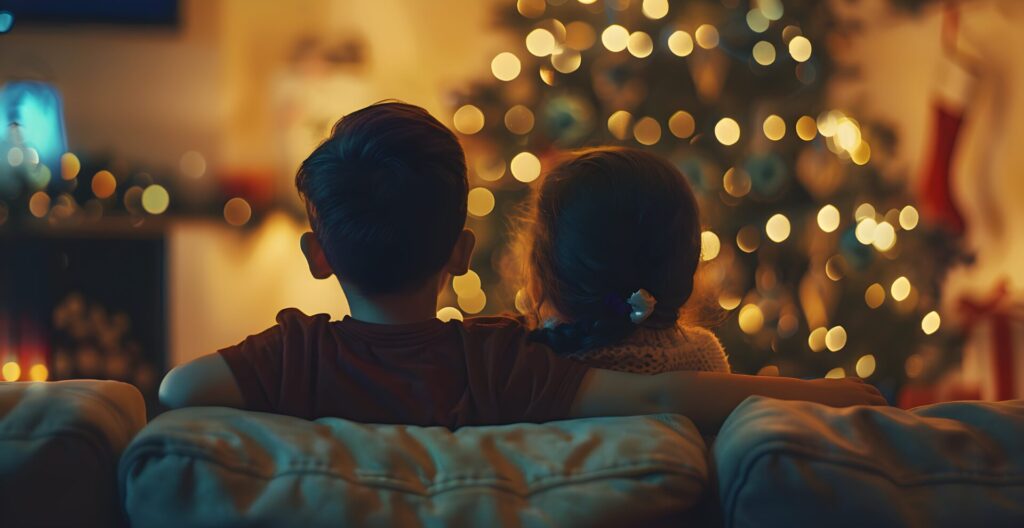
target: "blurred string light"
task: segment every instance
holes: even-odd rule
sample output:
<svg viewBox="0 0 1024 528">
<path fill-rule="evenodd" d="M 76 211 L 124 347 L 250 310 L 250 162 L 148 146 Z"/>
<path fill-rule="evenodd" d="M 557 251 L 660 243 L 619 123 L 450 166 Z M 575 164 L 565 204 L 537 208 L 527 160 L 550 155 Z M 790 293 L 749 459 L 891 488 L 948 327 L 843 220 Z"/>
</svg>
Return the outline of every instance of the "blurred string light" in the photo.
<svg viewBox="0 0 1024 528">
<path fill-rule="evenodd" d="M 524 183 L 528 183 L 537 179 L 540 175 L 542 167 L 539 158 L 529 152 L 525 151 L 519 153 L 511 160 L 510 167 L 513 177 L 517 180 Z"/>
<path fill-rule="evenodd" d="M 868 218 L 874 219 L 876 215 L 876 210 L 872 204 L 866 202 L 861 204 L 855 209 L 854 214 L 854 219 L 858 221 Z"/>
<path fill-rule="evenodd" d="M 611 52 L 621 52 L 627 48 L 630 36 L 629 31 L 623 26 L 616 24 L 612 24 L 603 31 L 601 37 L 602 44 Z"/>
<path fill-rule="evenodd" d="M 184 176 L 194 179 L 198 179 L 205 175 L 207 167 L 206 161 L 202 154 L 196 151 L 187 151 L 182 156 L 179 163 L 179 168 Z"/>
<path fill-rule="evenodd" d="M 669 120 L 669 131 L 675 136 L 681 139 L 689 138 L 695 131 L 695 121 L 691 114 L 681 110 L 674 113 Z"/>
<path fill-rule="evenodd" d="M 694 42 L 690 34 L 685 31 L 677 30 L 670 35 L 667 42 L 670 52 L 679 57 L 685 57 L 691 54 L 694 48 Z"/>
<path fill-rule="evenodd" d="M 631 33 L 627 42 L 627 48 L 630 54 L 638 58 L 644 58 L 649 56 L 653 51 L 653 41 L 647 33 L 640 31 Z"/>
<path fill-rule="evenodd" d="M 499 80 L 504 81 L 510 81 L 516 78 L 520 73 L 521 69 L 521 65 L 520 61 L 516 55 L 510 52 L 503 52 L 495 56 L 491 63 L 492 74 Z"/>
<path fill-rule="evenodd" d="M 607 124 L 609 131 L 614 137 L 620 140 L 627 139 L 633 117 L 628 111 L 620 110 L 613 113 L 608 119 Z"/>
<path fill-rule="evenodd" d="M 820 229 L 825 232 L 828 233 L 834 232 L 840 226 L 841 216 L 839 210 L 833 204 L 827 204 L 820 209 L 817 215 L 817 222 Z"/>
<path fill-rule="evenodd" d="M 739 296 L 728 294 L 723 294 L 719 296 L 719 306 L 725 310 L 731 311 L 739 306 L 742 300 Z"/>
<path fill-rule="evenodd" d="M 668 0 L 643 0 L 641 9 L 643 14 L 650 19 L 655 20 L 663 18 L 668 14 L 670 6 Z"/>
<path fill-rule="evenodd" d="M 709 261 L 714 259 L 720 254 L 721 244 L 719 237 L 714 232 L 705 230 L 701 234 L 701 259 L 704 261 Z"/>
<path fill-rule="evenodd" d="M 759 41 L 752 47 L 752 55 L 754 59 L 759 65 L 766 66 L 773 64 L 776 59 L 776 49 L 770 42 L 764 41 Z"/>
<path fill-rule="evenodd" d="M 523 16 L 529 18 L 536 18 L 542 16 L 544 13 L 546 8 L 546 4 L 545 0 L 517 0 L 517 11 Z"/>
<path fill-rule="evenodd" d="M 485 118 L 483 113 L 478 107 L 468 104 L 459 108 L 453 115 L 453 124 L 457 131 L 463 134 L 470 135 L 474 134 L 480 131 L 485 125 Z"/>
<path fill-rule="evenodd" d="M 643 117 L 637 121 L 633 130 L 636 141 L 643 145 L 650 146 L 655 144 L 661 139 L 661 127 L 657 120 L 651 117 Z"/>
<path fill-rule="evenodd" d="M 436 317 L 443 322 L 448 322 L 452 320 L 463 321 L 464 317 L 461 311 L 454 307 L 449 306 L 441 308 L 437 313 Z"/>
<path fill-rule="evenodd" d="M 757 0 L 756 4 L 760 10 L 769 21 L 776 21 L 780 20 L 784 13 L 784 7 L 781 0 Z"/>
<path fill-rule="evenodd" d="M 893 282 L 890 289 L 890 293 L 893 299 L 899 302 L 908 298 L 911 292 L 911 283 L 905 276 L 901 276 Z"/>
<path fill-rule="evenodd" d="M 826 276 L 833 281 L 838 281 L 844 278 L 846 262 L 842 255 L 834 255 L 826 261 L 825 270 Z"/>
<path fill-rule="evenodd" d="M 578 51 L 582 51 L 591 48 L 596 41 L 596 34 L 594 28 L 586 22 L 580 21 L 575 21 L 566 25 L 566 35 L 564 45 Z"/>
<path fill-rule="evenodd" d="M 756 33 L 764 33 L 769 28 L 770 22 L 768 19 L 760 9 L 755 8 L 747 12 L 746 21 L 749 28 Z"/>
<path fill-rule="evenodd" d="M 937 311 L 931 311 L 922 318 L 921 325 L 923 332 L 927 335 L 931 335 L 935 333 L 939 330 L 941 323 L 941 318 Z"/>
<path fill-rule="evenodd" d="M 719 45 L 720 37 L 717 28 L 709 24 L 703 24 L 699 26 L 695 32 L 696 41 L 699 46 L 705 49 L 711 49 Z"/>
<path fill-rule="evenodd" d="M 776 243 L 780 243 L 786 240 L 789 236 L 791 232 L 791 225 L 789 220 L 785 215 L 778 213 L 769 218 L 766 224 L 766 233 L 769 239 Z"/>
<path fill-rule="evenodd" d="M 598 0 L 578 0 L 578 1 L 580 4 L 589 5 L 593 4 Z"/>
<path fill-rule="evenodd" d="M 108 198 L 113 195 L 116 190 L 117 183 L 113 174 L 106 170 L 101 170 L 94 175 L 91 182 L 91 188 L 93 193 L 97 198 L 104 199 Z"/>
<path fill-rule="evenodd" d="M 857 225 L 855 229 L 855 237 L 861 244 L 870 245 L 874 242 L 876 230 L 878 225 L 876 221 L 872 218 L 863 218 Z"/>
<path fill-rule="evenodd" d="M 884 252 L 893 248 L 896 242 L 896 235 L 895 228 L 888 221 L 881 221 L 876 228 L 873 237 L 872 245 L 878 250 Z"/>
<path fill-rule="evenodd" d="M 487 299 L 486 295 L 483 290 L 480 290 L 471 296 L 458 296 L 458 303 L 460 308 L 467 313 L 472 314 L 476 314 L 481 312 L 486 307 Z"/>
<path fill-rule="evenodd" d="M 844 327 L 838 325 L 826 331 L 825 338 L 825 345 L 828 350 L 832 352 L 837 352 L 845 347 L 847 340 L 847 333 Z"/>
<path fill-rule="evenodd" d="M 464 274 L 452 278 L 453 288 L 457 296 L 471 296 L 481 289 L 482 282 L 478 274 L 473 269 Z"/>
<path fill-rule="evenodd" d="M 492 212 L 495 206 L 495 198 L 493 194 L 489 189 L 482 187 L 477 187 L 468 192 L 468 197 L 467 208 L 470 215 L 477 217 L 482 217 L 486 216 Z"/>
<path fill-rule="evenodd" d="M 563 74 L 567 74 L 577 70 L 582 63 L 582 56 L 578 51 L 567 48 L 560 48 L 551 54 L 551 61 L 553 68 Z"/>
<path fill-rule="evenodd" d="M 808 347 L 814 352 L 820 352 L 826 349 L 826 338 L 828 331 L 828 329 L 824 327 L 819 327 L 810 332 L 808 339 Z"/>
<path fill-rule="evenodd" d="M 805 62 L 809 60 L 812 54 L 812 44 L 805 36 L 796 36 L 790 40 L 788 46 L 789 52 L 793 59 L 798 62 Z"/>
<path fill-rule="evenodd" d="M 49 195 L 42 191 L 34 193 L 30 198 L 29 203 L 29 210 L 32 215 L 37 218 L 43 218 L 50 211 L 51 199 Z"/>
<path fill-rule="evenodd" d="M 533 129 L 535 121 L 534 115 L 530 109 L 523 105 L 515 105 L 508 110 L 504 117 L 504 122 L 508 130 L 513 133 L 521 135 L 529 133 Z"/>
<path fill-rule="evenodd" d="M 536 28 L 529 33 L 525 39 L 525 43 L 528 51 L 535 56 L 542 57 L 549 55 L 554 52 L 556 45 L 556 40 L 553 34 L 548 30 L 544 28 Z"/>
<path fill-rule="evenodd" d="M 170 196 L 166 189 L 160 185 L 155 184 L 149 186 L 144 189 L 141 200 L 143 208 L 146 212 L 152 215 L 159 215 L 165 212 L 169 208 Z"/>
<path fill-rule="evenodd" d="M 237 227 L 245 225 L 250 221 L 252 214 L 252 210 L 250 204 L 242 198 L 238 197 L 234 197 L 227 201 L 223 210 L 223 215 L 227 223 Z"/>
<path fill-rule="evenodd" d="M 740 310 L 738 318 L 738 322 L 741 330 L 747 334 L 756 334 L 762 330 L 764 323 L 764 314 L 760 307 L 755 304 L 746 304 Z"/>
<path fill-rule="evenodd" d="M 62 155 L 60 159 L 61 167 L 61 176 L 63 180 L 70 181 L 77 177 L 81 169 L 81 164 L 79 159 L 75 154 L 68 152 Z"/>
<path fill-rule="evenodd" d="M 865 303 L 872 309 L 876 309 L 883 304 L 886 296 L 885 288 L 880 284 L 874 283 L 868 287 L 865 292 Z"/>
<path fill-rule="evenodd" d="M 21 148 L 17 147 L 13 147 L 8 150 L 7 157 L 8 164 L 13 167 L 20 166 L 24 162 L 25 156 L 24 152 Z"/>
<path fill-rule="evenodd" d="M 734 168 L 729 168 L 723 176 L 723 189 L 730 195 L 738 198 L 747 195 L 752 188 L 752 183 L 746 172 L 742 170 L 738 170 Z"/>
<path fill-rule="evenodd" d="M 722 145 L 729 146 L 736 144 L 739 141 L 741 133 L 739 125 L 734 119 L 726 117 L 719 120 L 715 127 L 715 134 L 716 138 Z"/>
<path fill-rule="evenodd" d="M 4 381 L 18 381 L 21 376 L 21 367 L 16 361 L 9 361 L 4 364 L 1 371 Z"/>
<path fill-rule="evenodd" d="M 0 33 L 4 33 L 8 32 L 12 28 L 14 21 L 13 14 L 7 11 L 0 11 Z"/>
<path fill-rule="evenodd" d="M 32 366 L 29 370 L 29 380 L 33 381 L 38 382 L 46 381 L 49 377 L 49 370 L 45 365 L 40 363 Z"/>
<path fill-rule="evenodd" d="M 506 171 L 506 165 L 504 160 L 500 158 L 496 158 L 490 159 L 485 157 L 481 157 L 476 161 L 475 166 L 477 177 L 485 181 L 498 181 L 503 177 Z"/>
<path fill-rule="evenodd" d="M 745 253 L 753 253 L 760 247 L 760 231 L 757 227 L 750 225 L 742 228 L 738 231 L 736 240 L 738 248 Z"/>
<path fill-rule="evenodd" d="M 874 356 L 870 354 L 868 354 L 859 358 L 855 366 L 856 375 L 862 378 L 868 378 L 876 371 L 876 360 Z"/>
<path fill-rule="evenodd" d="M 845 371 L 842 367 L 838 367 L 830 370 L 826 373 L 825 378 L 828 379 L 841 379 L 846 377 Z"/>
<path fill-rule="evenodd" d="M 774 114 L 767 117 L 763 123 L 763 132 L 768 139 L 774 141 L 778 141 L 784 138 L 786 131 L 786 125 L 784 120 L 779 116 Z"/>
<path fill-rule="evenodd" d="M 797 120 L 795 129 L 798 137 L 805 141 L 812 141 L 816 136 L 818 131 L 817 128 L 817 124 L 815 119 L 809 116 L 803 116 Z"/>
<path fill-rule="evenodd" d="M 907 205 L 899 212 L 899 225 L 905 230 L 913 230 L 918 225 L 919 219 L 919 213 L 913 206 Z"/>
</svg>

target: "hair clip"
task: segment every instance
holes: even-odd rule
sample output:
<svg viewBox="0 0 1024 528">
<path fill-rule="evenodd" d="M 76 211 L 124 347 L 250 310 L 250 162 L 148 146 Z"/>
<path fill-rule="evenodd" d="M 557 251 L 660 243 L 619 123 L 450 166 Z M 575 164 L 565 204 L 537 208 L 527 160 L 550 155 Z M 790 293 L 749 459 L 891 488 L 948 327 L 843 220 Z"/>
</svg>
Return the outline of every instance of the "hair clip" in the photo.
<svg viewBox="0 0 1024 528">
<path fill-rule="evenodd" d="M 631 321 L 635 324 L 639 324 L 648 318 L 654 311 L 657 301 L 647 290 L 641 288 L 632 294 L 627 300 L 627 302 L 631 309 L 629 316 Z"/>
</svg>

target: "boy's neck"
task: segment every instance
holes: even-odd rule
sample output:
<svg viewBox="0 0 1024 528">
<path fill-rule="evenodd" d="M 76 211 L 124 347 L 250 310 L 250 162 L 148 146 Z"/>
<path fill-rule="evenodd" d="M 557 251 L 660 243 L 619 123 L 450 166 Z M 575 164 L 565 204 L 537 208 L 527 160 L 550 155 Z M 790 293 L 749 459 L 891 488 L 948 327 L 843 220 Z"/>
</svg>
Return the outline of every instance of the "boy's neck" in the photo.
<svg viewBox="0 0 1024 528">
<path fill-rule="evenodd" d="M 437 302 L 437 288 L 433 286 L 432 281 L 427 286 L 414 291 L 401 293 L 370 296 L 363 295 L 353 288 L 343 286 L 348 301 L 351 317 L 358 321 L 377 324 L 396 325 L 418 323 L 436 318 Z"/>
</svg>

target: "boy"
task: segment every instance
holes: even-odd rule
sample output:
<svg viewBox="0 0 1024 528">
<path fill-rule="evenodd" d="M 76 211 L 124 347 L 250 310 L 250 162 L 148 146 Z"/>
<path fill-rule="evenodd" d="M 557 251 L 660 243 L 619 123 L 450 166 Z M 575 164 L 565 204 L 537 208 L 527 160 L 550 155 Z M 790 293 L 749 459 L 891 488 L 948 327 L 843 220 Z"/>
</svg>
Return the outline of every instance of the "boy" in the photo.
<svg viewBox="0 0 1024 528">
<path fill-rule="evenodd" d="M 404 103 L 388 102 L 370 106 L 340 119 L 329 138 L 312 152 L 299 169 L 295 183 L 305 202 L 312 230 L 300 239 L 312 276 L 323 280 L 336 275 L 347 295 L 352 315 L 333 323 L 326 314 L 308 316 L 292 308 L 279 313 L 276 326 L 233 346 L 178 367 L 169 373 L 160 387 L 160 400 L 169 407 L 219 405 L 312 418 L 334 416 L 362 422 L 439 425 L 454 429 L 460 426 L 545 421 L 577 417 L 675 412 L 689 416 L 703 431 L 714 432 L 737 404 L 750 395 L 809 400 L 836 406 L 885 403 L 874 388 L 855 380 L 803 380 L 692 372 L 677 372 L 648 376 L 598 370 L 558 357 L 545 347 L 528 341 L 526 328 L 512 318 L 486 317 L 443 323 L 435 318 L 437 295 L 450 276 L 467 273 L 475 239 L 465 225 L 468 184 L 464 154 L 456 136 L 424 110 Z"/>
</svg>

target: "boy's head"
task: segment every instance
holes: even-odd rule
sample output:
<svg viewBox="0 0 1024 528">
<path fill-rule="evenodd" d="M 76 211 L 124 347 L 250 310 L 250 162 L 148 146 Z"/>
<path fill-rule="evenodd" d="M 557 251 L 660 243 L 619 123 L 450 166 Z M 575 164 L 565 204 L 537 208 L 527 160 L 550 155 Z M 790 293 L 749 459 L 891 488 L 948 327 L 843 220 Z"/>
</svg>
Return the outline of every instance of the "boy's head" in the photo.
<svg viewBox="0 0 1024 528">
<path fill-rule="evenodd" d="M 468 186 L 464 153 L 454 134 L 422 108 L 398 102 L 382 102 L 346 115 L 336 123 L 329 138 L 319 145 L 302 164 L 296 176 L 296 186 L 306 205 L 313 233 L 304 235 L 302 245 L 314 276 L 324 279 L 334 273 L 344 285 L 369 296 L 406 292 L 425 286 L 427 282 L 446 273 L 457 275 L 467 272 L 473 237 L 465 228 Z"/>
</svg>

